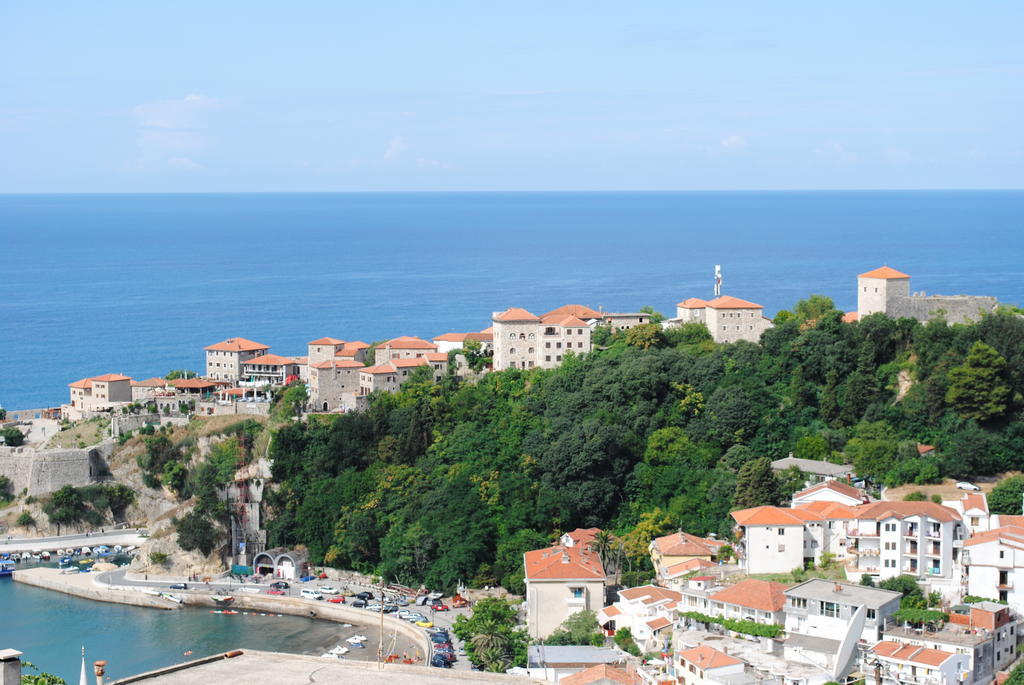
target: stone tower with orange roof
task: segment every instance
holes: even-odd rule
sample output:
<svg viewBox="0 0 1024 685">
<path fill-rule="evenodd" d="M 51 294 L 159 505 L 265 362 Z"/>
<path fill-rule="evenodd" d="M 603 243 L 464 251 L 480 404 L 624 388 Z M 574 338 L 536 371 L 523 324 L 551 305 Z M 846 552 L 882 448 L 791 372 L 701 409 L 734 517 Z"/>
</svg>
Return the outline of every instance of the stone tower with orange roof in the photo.
<svg viewBox="0 0 1024 685">
<path fill-rule="evenodd" d="M 888 313 L 895 310 L 896 301 L 910 296 L 910 276 L 887 266 L 884 266 L 858 275 L 858 318 L 862 318 L 870 314 L 878 312 Z"/>
</svg>

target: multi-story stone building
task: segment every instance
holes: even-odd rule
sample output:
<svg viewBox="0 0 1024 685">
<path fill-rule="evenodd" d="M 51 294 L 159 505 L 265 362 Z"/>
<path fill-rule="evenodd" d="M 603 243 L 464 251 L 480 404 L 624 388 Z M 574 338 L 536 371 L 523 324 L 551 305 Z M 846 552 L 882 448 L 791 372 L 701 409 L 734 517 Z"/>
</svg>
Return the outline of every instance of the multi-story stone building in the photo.
<svg viewBox="0 0 1024 685">
<path fill-rule="evenodd" d="M 996 297 L 959 295 L 954 296 L 930 295 L 910 292 L 910 276 L 886 266 L 861 274 L 857 278 L 857 291 L 858 299 L 857 318 L 861 319 L 873 313 L 881 312 L 893 318 L 912 318 L 925 322 L 934 317 L 941 316 L 949 323 L 963 323 L 980 320 L 983 314 L 993 312 L 998 305 Z"/>
<path fill-rule="evenodd" d="M 411 336 L 401 336 L 379 344 L 374 350 L 374 358 L 375 364 L 380 365 L 396 359 L 410 359 L 423 358 L 428 353 L 437 351 L 437 346 L 419 338 Z"/>
<path fill-rule="evenodd" d="M 365 396 L 377 391 L 394 392 L 411 379 L 414 372 L 420 367 L 427 367 L 431 369 L 431 377 L 437 383 L 447 374 L 447 354 L 435 352 L 427 352 L 422 355 L 410 358 L 395 357 L 384 363 L 358 369 L 359 379 L 359 396 Z"/>
<path fill-rule="evenodd" d="M 318 363 L 331 360 L 345 347 L 346 341 L 330 337 L 324 337 L 308 342 L 307 363 L 311 366 Z"/>
<path fill-rule="evenodd" d="M 270 347 L 244 338 L 236 337 L 206 347 L 206 377 L 215 380 L 226 380 L 232 382 L 238 381 L 242 376 L 242 367 L 243 363 L 268 352 Z"/>
<path fill-rule="evenodd" d="M 310 365 L 310 406 L 316 411 L 328 412 L 338 410 L 348 410 L 356 408 L 355 398 L 360 392 L 360 371 L 366 368 L 363 363 L 351 359 L 333 358 L 328 360 L 321 361 Z"/>
<path fill-rule="evenodd" d="M 524 558 L 526 594 L 527 630 L 532 640 L 548 637 L 569 616 L 580 611 L 600 611 L 604 604 L 605 571 L 599 556 L 589 544 L 600 529 L 580 529 L 564 534 L 556 546 L 525 552 Z"/>
<path fill-rule="evenodd" d="M 669 326 L 695 322 L 704 324 L 716 343 L 729 343 L 743 340 L 758 343 L 763 332 L 773 326 L 772 321 L 763 316 L 763 306 L 758 304 L 730 296 L 720 296 L 708 301 L 697 298 L 690 298 L 677 304 L 677 317 L 664 323 Z"/>
<path fill-rule="evenodd" d="M 584 354 L 591 352 L 591 328 L 584 320 L 570 314 L 550 313 L 540 318 L 523 309 L 514 308 L 501 312 L 496 312 L 493 317 L 494 370 L 512 368 L 553 368 L 559 366 L 567 353 Z"/>
</svg>

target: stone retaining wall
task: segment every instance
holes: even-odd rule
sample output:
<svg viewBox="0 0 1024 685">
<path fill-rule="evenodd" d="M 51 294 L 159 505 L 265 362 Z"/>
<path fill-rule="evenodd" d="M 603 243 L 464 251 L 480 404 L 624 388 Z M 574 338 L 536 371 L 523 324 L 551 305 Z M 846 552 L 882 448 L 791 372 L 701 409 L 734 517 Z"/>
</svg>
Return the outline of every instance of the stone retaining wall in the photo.
<svg viewBox="0 0 1024 685">
<path fill-rule="evenodd" d="M 176 604 L 166 599 L 142 593 L 136 590 L 126 590 L 115 587 L 109 588 L 93 584 L 82 584 L 71 582 L 70 578 L 79 578 L 78 574 L 70 577 L 42 575 L 23 570 L 14 572 L 13 577 L 14 581 L 87 599 L 106 602 L 167 610 L 181 609 L 181 605 Z"/>
<path fill-rule="evenodd" d="M 80 486 L 88 485 L 108 471 L 106 460 L 113 450 L 113 441 L 105 441 L 90 448 L 78 448 L 39 450 L 31 447 L 0 447 L 0 475 L 5 476 L 11 480 L 13 493 L 19 494 L 25 489 L 29 495 L 36 496 L 54 491 L 65 485 Z"/>
</svg>

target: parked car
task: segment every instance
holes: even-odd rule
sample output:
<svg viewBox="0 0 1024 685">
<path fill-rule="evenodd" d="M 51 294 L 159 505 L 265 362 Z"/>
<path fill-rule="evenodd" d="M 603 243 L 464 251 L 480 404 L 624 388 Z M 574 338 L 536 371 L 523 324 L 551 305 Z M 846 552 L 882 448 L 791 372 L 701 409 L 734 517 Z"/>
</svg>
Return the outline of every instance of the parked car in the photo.
<svg viewBox="0 0 1024 685">
<path fill-rule="evenodd" d="M 411 622 L 423 621 L 427 620 L 425 616 L 419 613 L 411 613 L 404 618 Z"/>
<path fill-rule="evenodd" d="M 320 592 L 314 589 L 310 589 L 306 588 L 301 590 L 300 595 L 303 598 L 317 600 L 322 600 L 323 596 Z"/>
<path fill-rule="evenodd" d="M 434 592 L 427 595 L 428 599 L 432 601 L 437 601 L 441 599 L 444 595 L 440 592 Z"/>
<path fill-rule="evenodd" d="M 363 599 L 356 598 L 351 604 L 352 607 L 357 608 L 365 608 L 367 605 L 367 601 Z"/>
<path fill-rule="evenodd" d="M 386 613 L 394 613 L 398 611 L 399 607 L 395 604 L 385 604 L 382 610 Z"/>
<path fill-rule="evenodd" d="M 318 589 L 322 594 L 329 595 L 339 595 L 339 590 L 332 586 L 319 586 Z"/>
<path fill-rule="evenodd" d="M 330 603 L 341 604 L 345 603 L 345 596 L 333 596 L 326 600 Z"/>
<path fill-rule="evenodd" d="M 188 588 L 187 583 L 174 583 L 169 586 L 169 589 L 176 590 L 187 590 Z"/>
<path fill-rule="evenodd" d="M 408 606 L 409 604 L 409 600 L 404 597 L 400 597 L 395 600 L 395 601 L 397 605 L 402 606 Z"/>
<path fill-rule="evenodd" d="M 448 633 L 441 631 L 430 633 L 429 637 L 431 642 L 438 643 L 442 643 L 449 642 L 450 638 Z"/>
<path fill-rule="evenodd" d="M 302 582 L 308 582 L 315 579 L 316 577 L 312 575 L 306 575 L 308 576 L 303 576 L 298 579 Z"/>
<path fill-rule="evenodd" d="M 974 491 L 980 491 L 981 489 L 978 485 L 968 482 L 957 482 L 955 487 L 961 490 Z"/>
<path fill-rule="evenodd" d="M 403 619 L 407 619 L 415 613 L 408 610 L 402 609 L 397 612 L 398 617 Z"/>
<path fill-rule="evenodd" d="M 378 603 L 372 603 L 367 606 L 366 609 L 370 611 L 376 612 L 380 612 L 381 610 L 381 605 Z"/>
<path fill-rule="evenodd" d="M 290 588 L 290 584 L 285 581 L 275 581 L 270 584 L 270 587 L 275 589 L 282 590 L 286 590 Z"/>
<path fill-rule="evenodd" d="M 284 590 L 272 587 L 266 591 L 266 594 L 271 595 L 285 595 L 286 593 Z"/>
<path fill-rule="evenodd" d="M 431 609 L 435 611 L 448 611 L 450 606 L 439 602 L 437 602 L 431 605 Z"/>
<path fill-rule="evenodd" d="M 428 628 L 433 627 L 434 624 L 428 620 L 423 620 L 421 621 L 416 621 L 415 624 L 416 625 L 423 628 Z"/>
<path fill-rule="evenodd" d="M 367 591 L 363 591 L 353 595 L 358 598 L 366 600 L 374 599 L 374 593 Z"/>
<path fill-rule="evenodd" d="M 447 660 L 440 654 L 436 654 L 431 657 L 431 666 L 441 668 L 450 668 L 452 667 L 451 663 Z"/>
</svg>

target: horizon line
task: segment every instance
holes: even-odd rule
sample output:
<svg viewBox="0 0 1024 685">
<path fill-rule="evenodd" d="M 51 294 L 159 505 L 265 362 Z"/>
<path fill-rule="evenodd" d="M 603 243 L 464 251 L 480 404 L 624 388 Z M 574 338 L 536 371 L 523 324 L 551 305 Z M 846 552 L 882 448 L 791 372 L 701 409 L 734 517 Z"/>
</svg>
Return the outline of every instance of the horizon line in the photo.
<svg viewBox="0 0 1024 685">
<path fill-rule="evenodd" d="M 603 194 L 700 194 L 755 193 L 919 193 L 946 192 L 1024 192 L 1024 186 L 1018 187 L 992 187 L 980 188 L 964 187 L 918 188 L 748 188 L 722 189 L 550 189 L 436 190 L 114 190 L 92 191 L 38 191 L 0 192 L 0 197 L 74 195 L 312 195 L 431 194 Z"/>
</svg>

